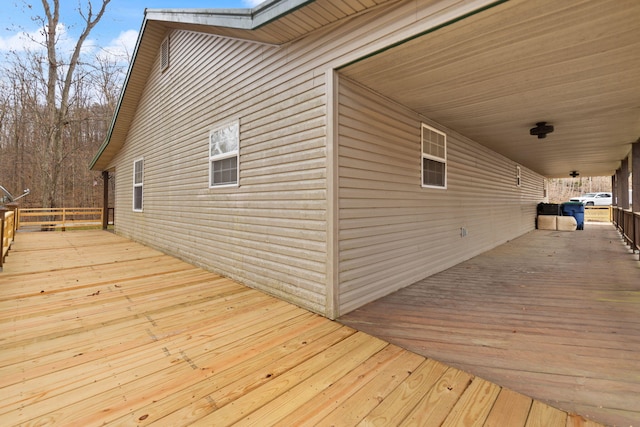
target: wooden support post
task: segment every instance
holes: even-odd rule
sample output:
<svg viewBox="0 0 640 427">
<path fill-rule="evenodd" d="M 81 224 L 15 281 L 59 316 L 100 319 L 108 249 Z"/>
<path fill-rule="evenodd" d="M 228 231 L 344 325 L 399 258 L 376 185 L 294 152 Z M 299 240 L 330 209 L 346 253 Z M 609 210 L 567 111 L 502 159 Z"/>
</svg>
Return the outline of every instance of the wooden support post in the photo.
<svg viewBox="0 0 640 427">
<path fill-rule="evenodd" d="M 640 141 L 633 143 L 632 146 L 631 167 L 632 173 L 632 198 L 631 203 L 633 212 L 640 212 Z"/>
<path fill-rule="evenodd" d="M 619 213 L 620 203 L 619 185 L 620 179 L 620 174 L 621 170 L 618 168 L 612 178 L 614 185 L 612 196 L 613 194 L 613 205 L 615 208 L 613 214 L 614 218 L 614 222 L 617 228 L 620 229 Z"/>
<path fill-rule="evenodd" d="M 618 207 L 622 207 L 620 193 L 621 172 L 621 167 L 616 170 L 615 177 L 615 182 L 616 184 L 614 198 L 615 196 L 615 205 Z"/>
<path fill-rule="evenodd" d="M 109 185 L 109 171 L 102 171 L 103 185 L 103 207 L 102 222 L 102 226 L 103 230 L 107 230 L 108 228 L 109 212 L 108 207 L 109 195 L 108 191 Z"/>
<path fill-rule="evenodd" d="M 629 198 L 628 194 L 629 184 L 628 186 L 629 178 L 629 157 L 627 157 L 622 160 L 621 164 L 621 168 L 620 181 L 618 184 L 620 196 L 619 206 L 626 210 L 629 209 Z"/>
<path fill-rule="evenodd" d="M 629 202 L 629 206 L 631 210 L 629 221 L 630 229 L 628 233 L 630 240 L 631 247 L 634 252 L 640 247 L 640 230 L 637 229 L 640 225 L 640 222 L 636 220 L 636 216 L 633 212 L 640 212 L 640 138 L 638 141 L 632 144 L 632 149 L 627 161 L 630 163 L 631 177 L 631 196 Z M 629 193 L 627 189 L 627 198 Z"/>
</svg>

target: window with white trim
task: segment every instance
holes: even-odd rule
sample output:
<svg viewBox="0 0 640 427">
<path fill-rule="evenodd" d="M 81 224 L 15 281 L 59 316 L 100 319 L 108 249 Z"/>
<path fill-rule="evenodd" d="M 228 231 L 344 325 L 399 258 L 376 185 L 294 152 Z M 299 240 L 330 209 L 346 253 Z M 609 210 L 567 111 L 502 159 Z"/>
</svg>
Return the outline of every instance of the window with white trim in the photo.
<svg viewBox="0 0 640 427">
<path fill-rule="evenodd" d="M 446 134 L 431 127 L 423 123 L 421 135 L 422 143 L 422 186 L 428 188 L 438 188 L 445 189 L 447 184 L 447 166 L 446 143 Z"/>
<path fill-rule="evenodd" d="M 134 160 L 133 173 L 133 211 L 138 212 L 143 212 L 143 189 L 144 167 L 144 159 L 140 159 L 135 161 Z"/>
<path fill-rule="evenodd" d="M 239 122 L 235 121 L 216 128 L 211 131 L 209 137 L 209 184 L 210 188 L 214 187 L 229 186 L 237 186 L 239 178 Z"/>
</svg>

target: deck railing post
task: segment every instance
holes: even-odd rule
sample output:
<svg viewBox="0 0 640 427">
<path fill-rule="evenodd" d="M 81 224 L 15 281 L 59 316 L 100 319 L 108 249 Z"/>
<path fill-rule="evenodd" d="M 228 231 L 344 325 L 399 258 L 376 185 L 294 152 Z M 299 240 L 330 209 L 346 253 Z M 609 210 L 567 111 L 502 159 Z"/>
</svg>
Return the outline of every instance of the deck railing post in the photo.
<svg viewBox="0 0 640 427">
<path fill-rule="evenodd" d="M 622 231 L 623 227 L 623 218 L 624 220 L 623 212 L 622 208 L 618 206 L 616 210 L 617 214 L 617 219 L 616 223 L 618 230 Z"/>
<path fill-rule="evenodd" d="M 639 257 L 638 258 L 640 262 L 640 212 L 634 212 L 633 214 L 634 228 L 635 234 L 634 232 L 635 240 L 635 248 L 636 250 L 637 248 Z"/>
<path fill-rule="evenodd" d="M 18 228 L 18 222 L 19 204 L 14 202 L 10 203 L 7 203 L 6 206 L 11 212 L 12 210 L 14 214 L 13 221 L 13 230 L 12 235 L 14 235 Z"/>
<path fill-rule="evenodd" d="M 636 237 L 636 224 L 634 212 L 630 209 L 629 216 L 629 229 L 628 234 L 632 251 L 635 253 L 636 248 L 637 244 Z"/>
<path fill-rule="evenodd" d="M 7 226 L 6 215 L 9 211 L 5 206 L 0 206 L 0 273 L 3 268 L 4 259 L 6 254 L 5 249 L 5 236 L 7 232 Z"/>
<path fill-rule="evenodd" d="M 624 240 L 625 244 L 629 244 L 628 233 L 628 223 L 627 215 L 625 210 L 622 210 L 622 233 Z"/>
<path fill-rule="evenodd" d="M 102 171 L 103 185 L 103 205 L 102 222 L 102 226 L 103 230 L 107 230 L 108 228 L 109 210 L 108 206 L 109 198 L 109 171 Z"/>
</svg>

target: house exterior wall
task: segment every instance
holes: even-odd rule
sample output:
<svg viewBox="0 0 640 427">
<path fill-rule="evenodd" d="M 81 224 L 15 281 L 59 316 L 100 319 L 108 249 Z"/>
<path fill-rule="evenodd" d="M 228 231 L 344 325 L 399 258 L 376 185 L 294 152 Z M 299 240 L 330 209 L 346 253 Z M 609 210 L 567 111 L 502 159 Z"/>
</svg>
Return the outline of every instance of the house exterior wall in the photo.
<svg viewBox="0 0 640 427">
<path fill-rule="evenodd" d="M 376 94 L 344 78 L 339 78 L 338 136 L 339 142 L 339 299 L 340 313 L 344 314 L 366 303 L 449 267 L 534 229 L 537 203 L 543 200 L 544 178 L 521 166 L 521 186 L 516 185 L 516 163 L 456 133 Z M 447 133 L 447 189 L 421 188 L 421 122 Z M 466 236 L 462 237 L 462 229 L 466 230 Z"/>
<path fill-rule="evenodd" d="M 542 179 L 522 167 L 523 190 L 513 190 L 514 164 L 451 131 L 448 191 L 420 189 L 420 120 L 427 120 L 347 83 L 340 87 L 339 134 L 334 127 L 334 116 L 332 69 L 477 7 L 472 2 L 453 7 L 405 2 L 382 7 L 278 47 L 180 30 L 170 31 L 170 66 L 161 72 L 158 52 L 140 52 L 156 57 L 123 146 L 108 167 L 116 171 L 116 232 L 331 318 L 532 229 L 535 210 L 533 193 L 542 194 Z M 236 119 L 240 126 L 240 186 L 209 189 L 208 139 L 210 130 Z M 143 212 L 133 212 L 133 162 L 144 158 Z M 373 139 L 362 138 L 363 133 L 350 131 L 375 122 L 384 127 Z M 459 238 L 460 226 L 470 230 L 466 239 Z M 339 173 L 340 188 L 333 186 L 335 170 Z M 379 140 L 383 135 L 395 143 L 390 145 Z"/>
<path fill-rule="evenodd" d="M 273 81 L 273 76 L 286 60 L 286 50 L 274 47 L 183 31 L 175 31 L 170 34 L 170 67 L 161 73 L 158 59 L 148 80 L 125 144 L 113 162 L 116 168 L 116 229 L 118 233 L 318 312 L 324 313 L 326 243 L 325 238 L 325 126 L 324 78 L 316 78 L 309 70 L 292 75 L 283 72 L 281 78 Z M 233 120 L 240 120 L 240 186 L 226 188 L 209 188 L 209 131 L 217 126 Z M 132 212 L 132 189 L 133 161 L 144 158 L 144 188 L 143 212 Z"/>
</svg>

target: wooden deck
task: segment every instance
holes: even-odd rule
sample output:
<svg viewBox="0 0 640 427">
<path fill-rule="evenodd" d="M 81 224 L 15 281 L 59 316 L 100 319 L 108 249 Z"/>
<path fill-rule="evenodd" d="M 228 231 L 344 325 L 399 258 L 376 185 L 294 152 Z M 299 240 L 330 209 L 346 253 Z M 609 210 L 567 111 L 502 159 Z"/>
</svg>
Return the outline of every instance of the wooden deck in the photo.
<svg viewBox="0 0 640 427">
<path fill-rule="evenodd" d="M 0 426 L 93 425 L 281 425 L 349 426 L 354 425 L 543 426 L 595 425 L 522 395 L 309 312 L 104 231 L 19 233 L 0 279 Z"/>
<path fill-rule="evenodd" d="M 583 415 L 609 425 L 640 426 L 640 264 L 635 256 L 630 254 L 612 225 L 587 224 L 584 231 L 573 232 L 535 231 L 366 306 L 339 319 L 346 324 L 423 355 L 459 368 L 567 411 Z"/>
</svg>

